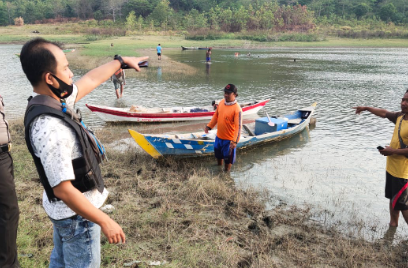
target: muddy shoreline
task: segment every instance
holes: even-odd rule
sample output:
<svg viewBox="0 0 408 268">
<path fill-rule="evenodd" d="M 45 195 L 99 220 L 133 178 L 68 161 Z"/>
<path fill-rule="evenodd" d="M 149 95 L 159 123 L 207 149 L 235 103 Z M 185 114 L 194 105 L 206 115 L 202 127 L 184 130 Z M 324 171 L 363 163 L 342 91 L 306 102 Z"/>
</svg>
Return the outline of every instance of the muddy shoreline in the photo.
<svg viewBox="0 0 408 268">
<path fill-rule="evenodd" d="M 283 205 L 267 211 L 266 205 L 271 196 L 267 191 L 236 185 L 228 173 L 212 173 L 200 164 L 199 159 L 185 160 L 166 159 L 158 161 L 132 148 L 119 152 L 110 144 L 106 148 L 110 160 L 102 165 L 102 170 L 106 185 L 110 193 L 107 202 L 115 208 L 110 214 L 122 227 L 127 236 L 127 243 L 123 245 L 110 245 L 102 236 L 102 267 L 149 267 L 151 262 L 160 262 L 161 267 L 360 267 L 406 267 L 408 243 L 403 241 L 396 244 L 386 238 L 371 243 L 360 239 L 346 237 L 334 228 L 324 228 L 313 220 L 309 210 Z M 42 189 L 34 165 L 25 145 L 22 120 L 11 122 L 16 188 L 21 212 L 18 235 L 18 249 L 22 267 L 47 267 L 52 245 L 52 225 L 42 208 Z M 119 126 L 113 125 L 97 131 L 97 135 L 106 146 L 113 140 L 119 140 L 127 137 L 127 133 L 120 130 Z"/>
</svg>

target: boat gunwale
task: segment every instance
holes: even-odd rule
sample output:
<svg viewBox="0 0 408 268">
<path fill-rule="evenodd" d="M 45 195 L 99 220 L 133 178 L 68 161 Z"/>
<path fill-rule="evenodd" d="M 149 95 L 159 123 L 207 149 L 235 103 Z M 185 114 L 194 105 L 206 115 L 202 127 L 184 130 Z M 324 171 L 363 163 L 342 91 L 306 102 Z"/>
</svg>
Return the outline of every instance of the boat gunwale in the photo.
<svg viewBox="0 0 408 268">
<path fill-rule="evenodd" d="M 100 106 L 91 105 L 90 103 L 85 105 L 93 112 L 97 113 L 101 113 L 116 116 L 134 118 L 183 118 L 187 117 L 191 118 L 198 117 L 212 116 L 216 111 L 200 112 L 178 113 L 144 113 L 125 111 L 115 110 L 118 109 L 124 109 L 122 108 L 112 107 L 112 110 L 110 107 L 104 108 Z M 244 106 L 242 109 L 243 113 L 249 111 L 253 110 L 259 107 L 262 107 L 266 105 L 266 103 L 270 101 L 270 99 L 266 99 L 258 102 L 252 105 Z M 242 104 L 244 105 L 252 102 L 247 102 Z"/>
</svg>

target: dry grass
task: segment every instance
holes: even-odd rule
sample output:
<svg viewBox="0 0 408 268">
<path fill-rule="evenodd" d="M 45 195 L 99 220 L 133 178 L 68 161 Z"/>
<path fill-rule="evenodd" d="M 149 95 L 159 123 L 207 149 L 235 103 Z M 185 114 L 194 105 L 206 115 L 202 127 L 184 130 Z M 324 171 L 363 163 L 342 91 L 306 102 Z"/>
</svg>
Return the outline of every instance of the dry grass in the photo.
<svg viewBox="0 0 408 268">
<path fill-rule="evenodd" d="M 236 186 L 228 174 L 213 175 L 196 160 L 182 160 L 166 159 L 162 161 L 156 161 L 146 155 L 136 153 L 130 149 L 124 152 L 118 152 L 108 148 L 109 160 L 102 167 L 103 175 L 110 194 L 107 203 L 112 204 L 116 209 L 111 215 L 123 228 L 127 236 L 127 243 L 123 245 L 109 245 L 104 237 L 102 241 L 102 267 L 123 267 L 125 263 L 133 267 L 149 267 L 149 261 L 167 261 L 162 267 L 362 267 L 407 267 L 407 245 L 403 242 L 393 246 L 384 242 L 370 243 L 362 240 L 346 238 L 333 229 L 324 229 L 311 221 L 309 210 L 292 207 L 278 207 L 270 211 L 265 210 L 265 202 L 268 198 L 268 193 L 249 188 L 244 190 Z M 19 254 L 33 254 L 31 258 L 21 255 L 20 260 L 22 267 L 47 267 L 52 245 L 52 226 L 41 206 L 41 188 L 33 165 L 24 143 L 22 121 L 11 122 L 14 145 L 13 155 L 16 169 L 16 184 L 21 214 L 19 226 L 18 244 Z M 98 136 L 106 142 L 125 137 L 124 133 L 118 133 L 114 125 L 98 131 Z M 130 264 L 136 260 L 142 262 Z"/>
</svg>

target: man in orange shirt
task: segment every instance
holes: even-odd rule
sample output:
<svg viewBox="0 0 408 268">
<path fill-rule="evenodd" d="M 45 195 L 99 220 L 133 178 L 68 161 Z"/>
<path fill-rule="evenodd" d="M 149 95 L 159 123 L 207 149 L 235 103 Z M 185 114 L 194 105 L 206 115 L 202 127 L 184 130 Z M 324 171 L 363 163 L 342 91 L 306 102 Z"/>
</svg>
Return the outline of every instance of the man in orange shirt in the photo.
<svg viewBox="0 0 408 268">
<path fill-rule="evenodd" d="M 228 84 L 224 89 L 224 99 L 220 101 L 216 111 L 211 120 L 205 128 L 205 133 L 207 133 L 218 124 L 217 135 L 214 144 L 214 152 L 217 159 L 218 165 L 222 165 L 224 159 L 225 163 L 225 171 L 230 171 L 232 165 L 235 161 L 236 155 L 236 146 L 239 141 L 242 127 L 242 109 L 235 99 L 238 95 L 236 86 L 232 84 Z"/>
</svg>

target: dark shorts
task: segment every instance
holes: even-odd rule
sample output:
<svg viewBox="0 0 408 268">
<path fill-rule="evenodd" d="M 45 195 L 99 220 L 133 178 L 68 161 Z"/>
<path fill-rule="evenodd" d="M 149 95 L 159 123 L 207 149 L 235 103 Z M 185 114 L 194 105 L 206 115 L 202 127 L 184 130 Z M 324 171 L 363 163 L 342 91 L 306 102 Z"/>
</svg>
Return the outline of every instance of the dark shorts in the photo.
<svg viewBox="0 0 408 268">
<path fill-rule="evenodd" d="M 118 90 L 121 86 L 121 85 L 124 83 L 118 80 L 113 80 L 115 90 Z"/>
<path fill-rule="evenodd" d="M 214 149 L 215 157 L 218 159 L 224 159 L 225 163 L 228 164 L 234 164 L 236 157 L 236 148 L 232 150 L 231 151 L 230 146 L 231 140 L 227 140 L 219 139 L 217 136 L 214 143 Z"/>
<path fill-rule="evenodd" d="M 390 199 L 395 210 L 408 210 L 408 191 L 407 186 L 408 180 L 406 179 L 398 178 L 393 176 L 387 172 L 386 171 L 386 175 L 385 196 L 386 198 Z"/>
<path fill-rule="evenodd" d="M 158 56 L 161 56 L 161 53 L 157 53 Z"/>
<path fill-rule="evenodd" d="M 210 57 L 206 57 L 206 61 L 208 62 L 212 60 L 211 59 Z"/>
</svg>

